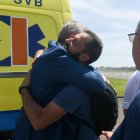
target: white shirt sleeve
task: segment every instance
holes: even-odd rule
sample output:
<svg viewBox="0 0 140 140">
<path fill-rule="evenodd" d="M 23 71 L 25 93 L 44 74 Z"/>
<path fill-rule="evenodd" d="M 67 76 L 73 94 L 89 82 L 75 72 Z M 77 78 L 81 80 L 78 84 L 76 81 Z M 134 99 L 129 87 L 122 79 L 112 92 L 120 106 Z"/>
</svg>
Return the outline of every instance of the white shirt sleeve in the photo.
<svg viewBox="0 0 140 140">
<path fill-rule="evenodd" d="M 122 104 L 122 108 L 124 109 L 128 109 L 130 104 L 133 99 L 137 94 L 138 90 L 140 90 L 140 71 L 135 71 L 132 75 L 128 81 L 128 83 L 127 83 L 125 92 L 124 97 Z"/>
</svg>

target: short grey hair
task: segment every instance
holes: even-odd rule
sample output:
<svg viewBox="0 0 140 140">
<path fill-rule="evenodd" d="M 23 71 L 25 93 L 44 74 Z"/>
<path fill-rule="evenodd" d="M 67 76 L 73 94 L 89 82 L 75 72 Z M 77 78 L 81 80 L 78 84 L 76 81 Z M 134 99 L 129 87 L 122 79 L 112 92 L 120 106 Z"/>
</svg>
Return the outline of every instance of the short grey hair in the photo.
<svg viewBox="0 0 140 140">
<path fill-rule="evenodd" d="M 136 32 L 140 32 L 140 20 L 137 25 Z"/>
<path fill-rule="evenodd" d="M 59 34 L 58 38 L 58 42 L 61 44 L 64 44 L 66 39 L 68 39 L 69 38 L 71 34 L 77 34 L 82 32 L 87 29 L 87 27 L 81 23 L 77 21 L 72 20 L 70 21 L 69 21 L 65 24 L 64 25 L 62 29 Z"/>
</svg>

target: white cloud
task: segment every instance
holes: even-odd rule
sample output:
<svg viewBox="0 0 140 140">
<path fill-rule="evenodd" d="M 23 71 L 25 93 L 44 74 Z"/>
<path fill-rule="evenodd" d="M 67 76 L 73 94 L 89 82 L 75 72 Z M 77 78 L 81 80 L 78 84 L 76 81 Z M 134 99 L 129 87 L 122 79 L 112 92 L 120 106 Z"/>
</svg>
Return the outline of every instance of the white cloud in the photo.
<svg viewBox="0 0 140 140">
<path fill-rule="evenodd" d="M 97 0 L 99 1 L 91 0 L 70 0 L 73 10 L 77 12 L 80 11 L 84 11 L 81 13 L 77 13 L 81 15 L 82 14 L 96 14 L 101 17 L 104 18 L 109 19 L 124 20 L 122 19 L 136 20 L 136 22 L 139 18 L 139 14 L 140 12 L 139 8 L 138 10 L 132 9 L 119 9 L 112 6 L 109 0 Z"/>
</svg>

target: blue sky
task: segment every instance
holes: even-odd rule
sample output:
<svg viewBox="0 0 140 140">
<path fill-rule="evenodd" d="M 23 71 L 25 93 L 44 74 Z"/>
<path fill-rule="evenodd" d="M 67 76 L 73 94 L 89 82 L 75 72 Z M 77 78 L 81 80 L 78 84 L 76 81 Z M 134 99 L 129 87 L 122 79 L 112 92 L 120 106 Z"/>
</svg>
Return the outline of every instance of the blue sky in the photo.
<svg viewBox="0 0 140 140">
<path fill-rule="evenodd" d="M 70 0 L 70 1 L 72 12 L 73 19 L 77 20 L 83 23 L 84 24 L 97 34 L 101 39 L 103 41 L 104 47 L 102 55 L 97 62 L 94 63 L 95 66 L 110 66 L 114 67 L 131 66 L 135 66 L 133 61 L 131 52 L 132 46 L 133 45 L 129 42 L 127 34 L 135 32 L 135 29 L 137 24 L 140 19 L 140 1 L 138 0 L 129 1 L 127 0 Z"/>
</svg>

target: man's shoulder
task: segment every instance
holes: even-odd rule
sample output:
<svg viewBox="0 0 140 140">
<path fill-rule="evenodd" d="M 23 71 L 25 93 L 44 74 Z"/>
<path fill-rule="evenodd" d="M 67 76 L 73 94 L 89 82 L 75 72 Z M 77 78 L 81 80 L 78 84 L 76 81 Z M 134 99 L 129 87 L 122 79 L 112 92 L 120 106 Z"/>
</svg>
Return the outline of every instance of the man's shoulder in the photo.
<svg viewBox="0 0 140 140">
<path fill-rule="evenodd" d="M 128 81 L 128 84 L 132 84 L 133 85 L 140 82 L 140 71 L 135 71 L 131 76 Z"/>
<path fill-rule="evenodd" d="M 140 71 L 138 69 L 135 73 L 134 71 L 134 77 L 140 81 Z"/>
<path fill-rule="evenodd" d="M 58 43 L 52 40 L 50 40 L 48 44 L 48 48 L 45 50 L 44 50 L 43 54 L 38 58 L 42 59 L 46 58 L 45 59 L 47 58 L 48 59 L 53 59 L 58 58 L 63 56 L 68 57 L 69 56 L 67 51 L 65 50 L 63 46 L 62 46 Z"/>
<path fill-rule="evenodd" d="M 53 49 L 59 49 L 65 51 L 66 51 L 62 45 L 57 42 L 53 40 L 50 40 L 48 43 L 48 49 L 46 50 Z"/>
</svg>

